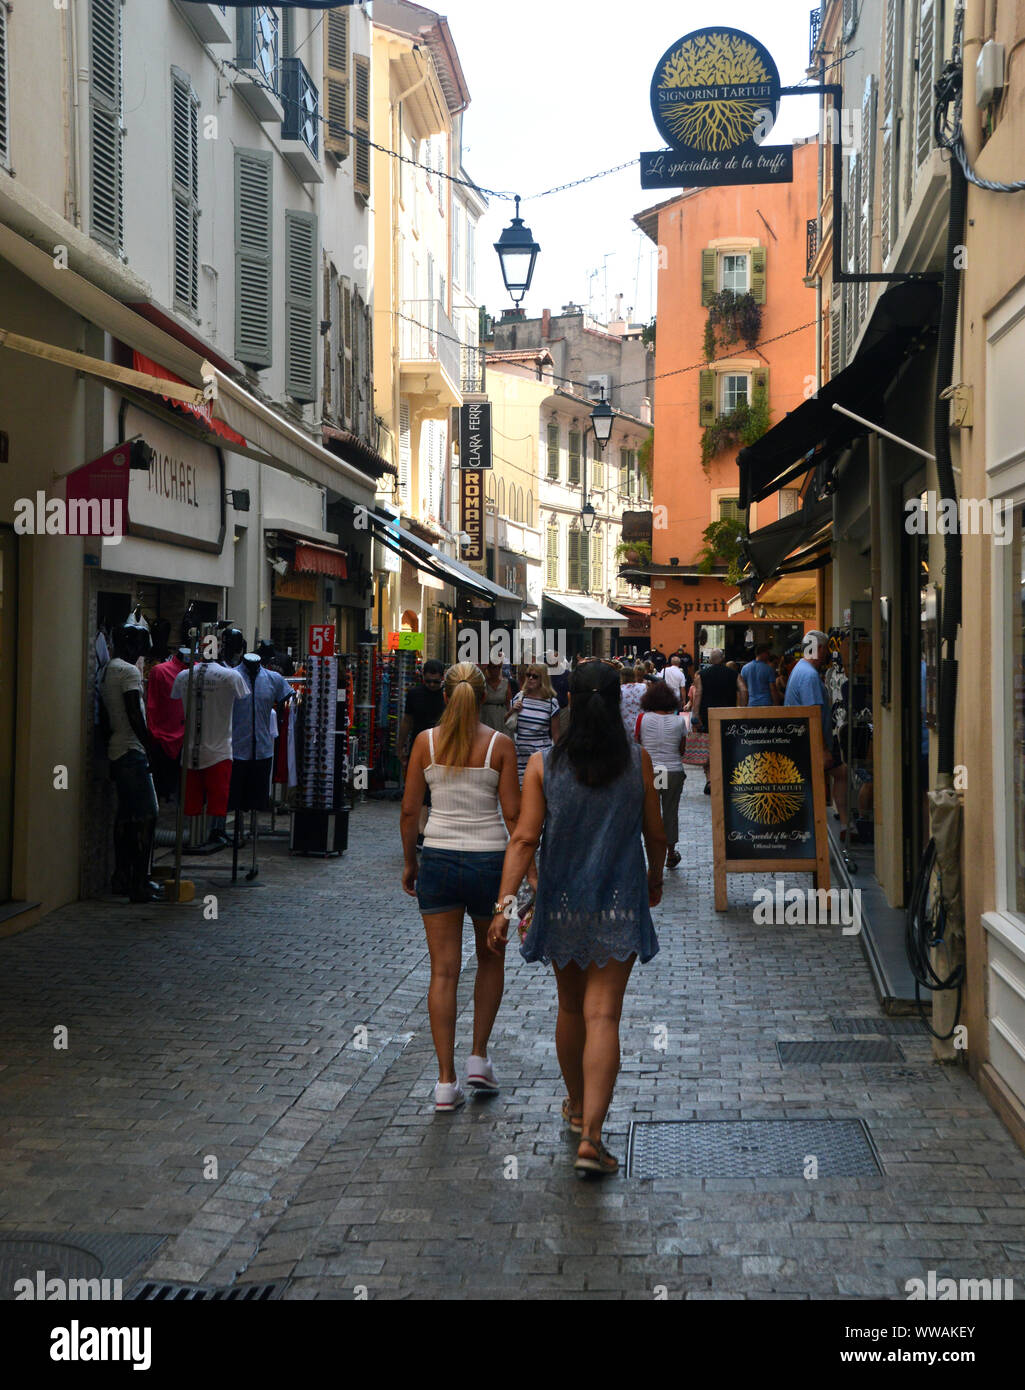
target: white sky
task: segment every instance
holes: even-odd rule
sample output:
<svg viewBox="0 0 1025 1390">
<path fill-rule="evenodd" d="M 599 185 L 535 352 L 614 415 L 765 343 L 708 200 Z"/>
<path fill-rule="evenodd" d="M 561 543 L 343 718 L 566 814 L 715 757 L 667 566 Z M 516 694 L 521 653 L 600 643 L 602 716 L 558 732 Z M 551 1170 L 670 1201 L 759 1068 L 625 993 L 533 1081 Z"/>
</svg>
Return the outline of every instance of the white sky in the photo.
<svg viewBox="0 0 1025 1390">
<path fill-rule="evenodd" d="M 718 23 L 749 32 L 767 46 L 786 86 L 806 79 L 811 0 L 730 0 L 714 5 L 685 0 L 433 0 L 433 7 L 448 18 L 472 98 L 465 119 L 465 164 L 480 186 L 528 195 L 634 158 L 642 151 L 665 147 L 651 116 L 649 88 L 657 62 L 674 41 L 692 30 Z M 521 214 L 541 247 L 532 287 L 523 305 L 530 315 L 572 301 L 590 306 L 596 318 L 606 322 L 606 284 L 610 311 L 619 291 L 635 322 L 647 322 L 653 314 L 655 246 L 632 223 L 633 214 L 672 195 L 669 191 L 642 191 L 636 166 L 588 186 L 523 204 Z M 511 219 L 514 204 L 493 199 L 479 238 L 478 297 L 496 317 L 510 305 L 492 246 Z M 815 97 L 785 98 L 770 145 L 813 133 L 817 125 Z"/>
</svg>

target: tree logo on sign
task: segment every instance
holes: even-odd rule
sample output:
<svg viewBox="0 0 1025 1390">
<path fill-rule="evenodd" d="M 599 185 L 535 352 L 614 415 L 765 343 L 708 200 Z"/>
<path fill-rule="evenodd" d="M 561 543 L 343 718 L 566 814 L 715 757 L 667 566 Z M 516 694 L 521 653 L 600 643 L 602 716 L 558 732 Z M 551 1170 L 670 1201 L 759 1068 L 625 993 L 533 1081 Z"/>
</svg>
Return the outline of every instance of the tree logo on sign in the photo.
<svg viewBox="0 0 1025 1390">
<path fill-rule="evenodd" d="M 754 37 L 732 28 L 716 27 L 692 32 L 668 50 L 660 61 L 652 83 L 651 104 L 656 125 L 671 147 L 710 155 L 734 152 L 752 142 L 757 132 L 759 144 L 765 139 L 778 111 L 780 91 L 779 72 L 769 52 Z"/>
</svg>

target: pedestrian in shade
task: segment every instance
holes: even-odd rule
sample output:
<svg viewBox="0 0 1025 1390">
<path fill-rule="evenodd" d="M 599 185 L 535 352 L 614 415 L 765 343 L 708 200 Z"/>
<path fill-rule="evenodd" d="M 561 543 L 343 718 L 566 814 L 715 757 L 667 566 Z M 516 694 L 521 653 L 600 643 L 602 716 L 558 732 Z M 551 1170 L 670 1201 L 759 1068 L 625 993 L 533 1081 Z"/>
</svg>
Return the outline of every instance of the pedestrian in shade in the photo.
<svg viewBox="0 0 1025 1390">
<path fill-rule="evenodd" d="M 709 654 L 709 664 L 701 668 L 695 679 L 691 697 L 695 718 L 706 733 L 710 732 L 708 715 L 713 708 L 736 707 L 740 674 L 724 661 L 724 652 L 720 649 L 713 649 Z M 711 785 L 709 775 L 709 763 L 707 759 L 703 765 L 705 780 L 704 794 L 711 795 Z"/>
<path fill-rule="evenodd" d="M 530 756 L 551 746 L 559 733 L 560 711 L 558 699 L 549 680 L 549 667 L 544 663 L 535 663 L 528 666 L 523 687 L 512 703 L 512 711 L 517 714 L 515 737 L 519 774 L 521 782 Z"/>
<path fill-rule="evenodd" d="M 455 1069 L 455 1031 L 464 915 L 470 914 L 476 938 L 477 970 L 474 994 L 473 1051 L 467 1063 L 467 1080 L 474 1092 L 497 1093 L 498 1083 L 488 1052 L 489 1038 L 504 990 L 504 961 L 488 948 L 488 932 L 496 902 L 508 836 L 516 824 L 521 802 L 513 740 L 480 722 L 486 687 L 482 671 L 467 662 L 448 668 L 444 680 L 445 708 L 437 728 L 430 728 L 416 736 L 409 760 L 400 820 L 404 857 L 403 890 L 418 899 L 432 964 L 427 1008 L 440 1071 L 435 1091 L 435 1110 L 454 1111 L 466 1098 Z M 416 849 L 417 826 L 428 786 L 433 794 L 419 866 Z"/>
<path fill-rule="evenodd" d="M 629 741 L 621 719 L 619 676 L 609 663 L 595 659 L 580 666 L 571 678 L 568 725 L 554 748 L 531 757 L 525 780 L 521 813 L 507 850 L 489 943 L 499 955 L 506 948 L 509 923 L 504 908 L 513 898 L 541 843 L 537 896 L 532 921 L 520 951 L 525 959 L 553 964 L 558 992 L 556 1048 L 567 1092 L 562 1111 L 564 1120 L 580 1140 L 574 1165 L 580 1172 L 615 1173 L 620 1165 L 603 1144 L 602 1134 L 619 1067 L 619 1026 L 625 989 L 635 960 L 650 961 L 659 949 L 650 909 L 661 901 L 666 845 L 651 760 L 645 749 Z"/>
<path fill-rule="evenodd" d="M 676 698 L 666 682 L 658 681 L 648 688 L 643 696 L 635 730 L 635 740 L 645 748 L 658 775 L 656 779 L 661 813 L 668 847 L 666 867 L 674 870 L 681 863 L 681 856 L 677 849 L 678 832 L 678 807 L 686 775 L 682 759 L 686 744 L 686 722 L 678 706 Z"/>
</svg>

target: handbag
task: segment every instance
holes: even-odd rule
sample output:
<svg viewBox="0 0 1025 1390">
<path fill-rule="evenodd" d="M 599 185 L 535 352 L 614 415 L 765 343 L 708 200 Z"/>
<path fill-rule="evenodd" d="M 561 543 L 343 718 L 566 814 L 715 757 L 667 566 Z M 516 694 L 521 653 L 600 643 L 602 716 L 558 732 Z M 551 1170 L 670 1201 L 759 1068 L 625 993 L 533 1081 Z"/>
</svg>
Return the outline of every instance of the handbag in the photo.
<svg viewBox="0 0 1025 1390">
<path fill-rule="evenodd" d="M 515 701 L 512 710 L 506 717 L 504 723 L 505 730 L 511 734 L 515 733 L 518 727 L 519 710 L 519 706 Z"/>
<path fill-rule="evenodd" d="M 685 749 L 682 755 L 682 760 L 685 765 L 696 766 L 703 766 L 709 759 L 709 737 L 707 733 L 694 731 L 694 729 L 687 737 Z"/>
</svg>

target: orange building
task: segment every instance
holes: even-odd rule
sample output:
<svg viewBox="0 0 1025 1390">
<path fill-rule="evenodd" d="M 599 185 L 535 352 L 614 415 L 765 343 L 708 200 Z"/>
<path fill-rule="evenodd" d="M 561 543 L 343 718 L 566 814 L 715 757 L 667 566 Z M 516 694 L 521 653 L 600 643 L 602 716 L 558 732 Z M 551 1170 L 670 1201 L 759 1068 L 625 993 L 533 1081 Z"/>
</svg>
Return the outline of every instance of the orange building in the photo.
<svg viewBox="0 0 1025 1390">
<path fill-rule="evenodd" d="M 722 438 L 725 416 L 749 432 L 765 425 L 764 406 L 773 425 L 816 390 L 816 299 L 807 284 L 808 224 L 817 214 L 817 141 L 795 142 L 793 183 L 695 188 L 636 216 L 636 222 L 657 245 L 659 266 L 655 372 L 652 561 L 623 567 L 629 577 L 651 578 L 652 646 L 669 654 L 681 645 L 694 655 L 721 646 L 729 659 L 741 659 L 752 642 L 771 641 L 777 654 L 821 619 L 821 595 L 815 592 L 818 576 L 809 579 L 813 601 L 778 608 L 737 609 L 737 584 L 725 581 L 726 562 L 718 559 L 711 575 L 700 572 L 705 529 L 722 518 L 737 518 L 752 532 L 798 509 L 800 489 L 796 484 L 749 508 L 749 516 L 739 510 L 738 450 L 752 438 Z M 722 291 L 753 296 L 757 311 L 747 302 L 739 340 L 729 343 L 729 330 L 719 324 L 712 362 L 707 361 L 706 329 L 711 309 L 722 310 Z M 712 453 L 703 464 L 703 440 L 707 429 Z"/>
</svg>

